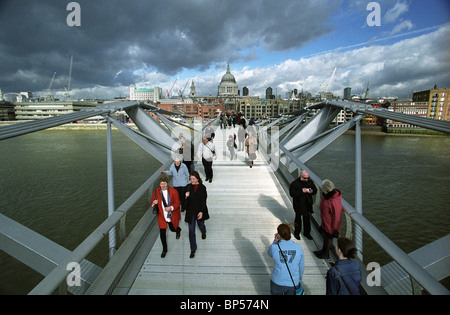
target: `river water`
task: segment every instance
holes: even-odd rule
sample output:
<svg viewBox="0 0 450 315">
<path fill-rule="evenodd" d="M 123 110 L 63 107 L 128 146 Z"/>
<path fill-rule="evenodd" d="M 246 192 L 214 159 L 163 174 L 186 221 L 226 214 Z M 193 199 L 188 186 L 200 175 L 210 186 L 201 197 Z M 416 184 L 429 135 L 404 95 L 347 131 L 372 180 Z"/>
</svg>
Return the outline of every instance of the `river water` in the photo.
<svg viewBox="0 0 450 315">
<path fill-rule="evenodd" d="M 75 131 L 59 130 L 47 130 L 0 142 L 0 212 L 70 250 L 75 249 L 107 216 L 106 143 L 106 130 Z M 450 209 L 447 190 L 450 186 L 450 137 L 399 136 L 385 135 L 363 135 L 362 146 L 363 180 L 363 214 L 402 249 L 409 252 L 450 233 Z M 161 164 L 119 132 L 113 131 L 113 154 L 115 189 L 115 207 L 120 206 Z M 307 164 L 319 177 L 331 179 L 350 204 L 354 205 L 354 135 L 344 135 L 312 159 Z M 26 294 L 43 279 L 38 273 L 0 251 L 0 294 Z M 391 260 L 368 239 L 364 241 L 364 261 L 377 261 L 383 264 Z M 133 226 L 147 208 L 147 201 L 144 196 L 127 214 L 127 226 Z M 86 258 L 101 266 L 106 263 L 108 250 L 105 241 L 96 253 Z"/>
</svg>

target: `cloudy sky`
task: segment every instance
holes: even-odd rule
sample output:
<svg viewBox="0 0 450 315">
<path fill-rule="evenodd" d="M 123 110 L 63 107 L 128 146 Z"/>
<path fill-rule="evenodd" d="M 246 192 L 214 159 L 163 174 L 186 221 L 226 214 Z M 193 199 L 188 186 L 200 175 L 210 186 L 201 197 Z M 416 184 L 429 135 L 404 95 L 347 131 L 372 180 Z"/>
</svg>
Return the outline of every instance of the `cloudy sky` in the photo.
<svg viewBox="0 0 450 315">
<path fill-rule="evenodd" d="M 175 90 L 182 89 L 188 80 L 194 80 L 199 95 L 217 95 L 217 88 L 228 62 L 240 88 L 247 86 L 251 94 L 264 97 L 266 88 L 271 86 L 280 96 L 295 88 L 315 94 L 326 87 L 337 95 L 342 96 L 344 87 L 351 86 L 353 94 L 362 94 L 369 81 L 372 96 L 411 97 L 412 91 L 432 88 L 436 82 L 441 87 L 450 87 L 450 2 L 446 0 L 382 0 L 376 2 L 381 10 L 366 7 L 371 1 L 324 0 L 78 0 L 80 12 L 66 9 L 70 0 L 0 0 L 0 88 L 3 93 L 29 91 L 37 95 L 48 93 L 49 84 L 56 71 L 51 93 L 62 96 L 67 86 L 70 60 L 73 55 L 71 94 L 74 98 L 110 98 L 129 95 L 129 86 L 146 87 L 160 86 L 165 92 L 179 78 Z M 380 25 L 368 26 L 368 16 L 372 23 L 379 17 Z M 66 22 L 74 21 L 79 17 L 80 26 L 71 26 Z M 335 68 L 336 74 L 330 79 Z"/>
</svg>

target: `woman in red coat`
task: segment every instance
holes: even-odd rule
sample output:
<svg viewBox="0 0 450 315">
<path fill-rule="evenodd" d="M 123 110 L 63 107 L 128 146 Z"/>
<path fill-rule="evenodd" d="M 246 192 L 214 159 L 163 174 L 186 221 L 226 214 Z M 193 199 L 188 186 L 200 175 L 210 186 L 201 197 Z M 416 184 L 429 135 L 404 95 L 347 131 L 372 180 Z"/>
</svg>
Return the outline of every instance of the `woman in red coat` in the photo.
<svg viewBox="0 0 450 315">
<path fill-rule="evenodd" d="M 323 259 L 329 258 L 329 251 L 333 243 L 333 238 L 337 238 L 339 236 L 342 216 L 342 195 L 340 191 L 336 189 L 333 183 L 329 180 L 325 179 L 322 184 L 322 191 L 323 191 L 320 205 L 321 223 L 320 231 L 324 239 L 322 250 L 314 252 L 317 257 Z"/>
<path fill-rule="evenodd" d="M 176 232 L 176 238 L 179 239 L 181 230 L 179 226 L 179 222 L 181 218 L 180 203 L 179 196 L 177 190 L 168 185 L 168 178 L 165 174 L 160 177 L 160 187 L 155 190 L 152 195 L 151 206 L 158 204 L 158 212 L 157 217 L 160 230 L 160 236 L 163 247 L 161 257 L 164 258 L 167 252 L 166 230 L 168 226 L 172 232 Z"/>
</svg>

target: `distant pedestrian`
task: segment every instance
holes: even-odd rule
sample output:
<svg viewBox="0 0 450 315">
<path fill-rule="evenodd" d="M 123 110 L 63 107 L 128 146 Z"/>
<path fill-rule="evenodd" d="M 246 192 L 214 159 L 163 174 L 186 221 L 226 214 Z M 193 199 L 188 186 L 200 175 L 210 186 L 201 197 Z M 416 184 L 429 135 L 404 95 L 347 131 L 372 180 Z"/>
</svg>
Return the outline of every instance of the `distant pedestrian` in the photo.
<svg viewBox="0 0 450 315">
<path fill-rule="evenodd" d="M 218 118 L 219 121 L 220 129 L 223 129 L 223 112 L 221 112 L 219 116 L 219 120 Z"/>
<path fill-rule="evenodd" d="M 353 242 L 349 238 L 339 237 L 337 242 L 336 252 L 339 258 L 332 267 L 328 270 L 326 278 L 326 295 L 359 295 L 360 293 L 359 286 L 362 279 L 361 270 L 359 264 L 354 260 L 357 250 L 354 246 Z"/>
<path fill-rule="evenodd" d="M 300 288 L 305 266 L 304 253 L 301 246 L 291 240 L 291 232 L 289 226 L 285 224 L 280 224 L 277 229 L 273 243 L 270 246 L 268 250 L 268 254 L 274 261 L 274 266 L 271 276 L 270 289 L 271 295 L 292 295 L 296 294 L 296 288 Z"/>
<path fill-rule="evenodd" d="M 319 229 L 323 237 L 323 245 L 321 250 L 314 252 L 317 257 L 323 259 L 329 258 L 329 251 L 333 243 L 333 238 L 339 237 L 342 215 L 342 194 L 329 179 L 325 179 L 322 184 L 322 196 L 320 204 L 321 225 Z"/>
<path fill-rule="evenodd" d="M 289 189 L 290 196 L 293 198 L 293 206 L 295 214 L 295 221 L 294 237 L 300 241 L 300 235 L 302 228 L 302 216 L 303 218 L 303 232 L 305 237 L 312 240 L 311 229 L 310 214 L 313 213 L 313 195 L 317 194 L 317 189 L 314 183 L 310 179 L 308 170 L 301 170 L 300 176 L 291 183 Z"/>
<path fill-rule="evenodd" d="M 195 167 L 193 162 L 195 158 L 194 151 L 194 145 L 192 144 L 190 140 L 186 140 L 182 135 L 179 142 L 180 146 L 178 150 L 179 154 L 182 155 L 182 162 L 186 165 L 189 172 L 193 171 Z"/>
<path fill-rule="evenodd" d="M 190 173 L 190 179 L 191 183 L 187 186 L 187 190 L 185 195 L 186 199 L 185 203 L 186 211 L 185 222 L 189 223 L 189 237 L 191 253 L 189 258 L 194 258 L 197 247 L 196 236 L 195 232 L 196 228 L 196 222 L 202 234 L 202 239 L 206 239 L 206 229 L 204 221 L 209 219 L 209 214 L 207 206 L 207 192 L 206 188 L 203 184 L 198 172 L 194 171 Z"/>
<path fill-rule="evenodd" d="M 237 135 L 229 135 L 229 140 L 227 142 L 227 147 L 230 153 L 230 159 L 233 160 L 235 153 L 236 144 L 235 141 L 235 136 Z"/>
<path fill-rule="evenodd" d="M 179 197 L 181 206 L 183 205 L 185 197 L 185 190 L 190 181 L 189 180 L 190 173 L 186 165 L 178 158 L 176 158 L 174 162 L 167 171 L 161 171 L 161 173 L 165 173 L 170 176 L 173 176 L 173 187 L 177 190 Z M 181 209 L 182 212 L 186 209 Z"/>
<path fill-rule="evenodd" d="M 242 125 L 245 130 L 247 128 L 246 121 L 244 116 L 241 116 L 240 124 Z"/>
<path fill-rule="evenodd" d="M 214 130 L 211 126 L 209 122 L 206 127 L 204 132 L 205 138 L 210 139 L 212 134 L 214 134 Z"/>
<path fill-rule="evenodd" d="M 209 141 L 205 138 L 203 138 L 203 142 L 200 145 L 197 154 L 199 158 L 201 158 L 204 168 L 206 177 L 205 181 L 209 181 L 211 184 L 213 177 L 213 170 L 212 168 L 213 160 L 217 158 L 217 156 L 215 150 L 215 146 L 213 142 Z"/>
<path fill-rule="evenodd" d="M 163 248 L 161 258 L 165 257 L 168 250 L 167 247 L 166 232 L 167 226 L 172 232 L 176 232 L 176 238 L 179 239 L 181 230 L 179 226 L 179 222 L 181 218 L 180 207 L 180 203 L 178 193 L 176 190 L 168 185 L 169 180 L 166 175 L 161 175 L 159 187 L 153 192 L 151 202 L 151 207 L 158 205 L 157 219 L 160 230 L 160 236 Z"/>
<path fill-rule="evenodd" d="M 252 133 L 251 132 L 247 134 L 249 135 L 245 141 L 245 146 L 247 147 L 247 151 L 249 162 L 250 168 L 252 168 L 254 160 L 256 159 L 256 148 L 257 142 L 256 138 L 254 138 Z"/>
<path fill-rule="evenodd" d="M 236 151 L 244 151 L 244 145 L 246 136 L 245 135 L 246 133 L 243 125 L 239 125 L 238 134 L 238 141 L 239 145 L 238 146 L 238 150 Z"/>
<path fill-rule="evenodd" d="M 227 117 L 224 113 L 221 118 L 222 120 L 223 128 L 226 129 L 227 123 Z"/>
</svg>

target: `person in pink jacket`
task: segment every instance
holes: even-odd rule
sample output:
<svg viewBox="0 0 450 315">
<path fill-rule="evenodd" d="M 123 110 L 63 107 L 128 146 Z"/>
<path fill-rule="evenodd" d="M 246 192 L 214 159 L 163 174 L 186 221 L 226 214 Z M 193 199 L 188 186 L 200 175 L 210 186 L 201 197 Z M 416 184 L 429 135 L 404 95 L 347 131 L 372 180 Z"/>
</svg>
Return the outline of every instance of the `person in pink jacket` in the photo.
<svg viewBox="0 0 450 315">
<path fill-rule="evenodd" d="M 319 229 L 323 237 L 323 245 L 321 250 L 314 252 L 317 257 L 323 259 L 329 258 L 329 251 L 333 243 L 333 238 L 339 237 L 342 215 L 342 194 L 329 179 L 325 179 L 322 184 L 322 196 L 320 204 L 321 226 Z"/>
</svg>

